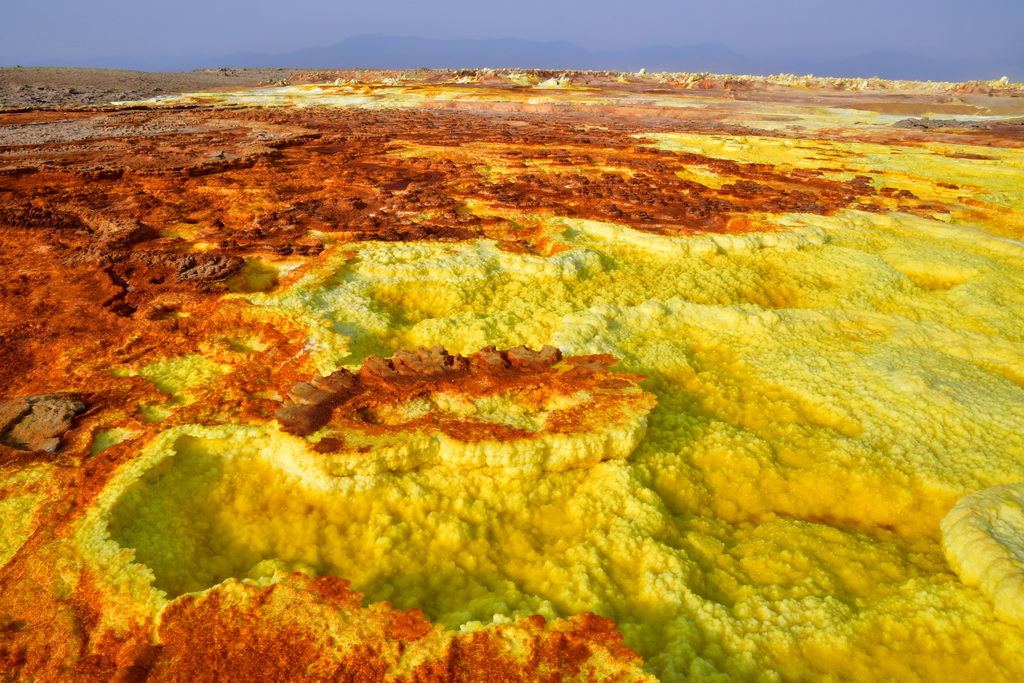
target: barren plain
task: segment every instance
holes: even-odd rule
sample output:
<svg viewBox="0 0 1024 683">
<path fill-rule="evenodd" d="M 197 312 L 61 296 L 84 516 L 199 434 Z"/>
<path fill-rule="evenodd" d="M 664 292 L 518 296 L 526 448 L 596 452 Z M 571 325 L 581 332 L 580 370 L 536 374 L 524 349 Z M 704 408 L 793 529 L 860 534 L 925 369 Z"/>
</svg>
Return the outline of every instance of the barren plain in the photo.
<svg viewBox="0 0 1024 683">
<path fill-rule="evenodd" d="M 945 84 L 780 77 L 491 71 L 229 72 L 125 76 L 3 69 L 0 93 L 0 499 L 0 676 L 10 680 L 927 680 L 1020 680 L 1024 672 L 1024 88 L 1006 83 Z"/>
</svg>

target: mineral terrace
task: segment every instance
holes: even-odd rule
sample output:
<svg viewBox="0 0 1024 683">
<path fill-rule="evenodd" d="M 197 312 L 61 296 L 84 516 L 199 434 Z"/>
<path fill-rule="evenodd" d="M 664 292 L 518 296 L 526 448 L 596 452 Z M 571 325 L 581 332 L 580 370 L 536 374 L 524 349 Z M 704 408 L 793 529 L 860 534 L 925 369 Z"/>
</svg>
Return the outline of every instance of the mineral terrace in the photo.
<svg viewBox="0 0 1024 683">
<path fill-rule="evenodd" d="M 11 85 L 0 119 L 0 675 L 5 680 L 391 680 L 395 681 L 1022 680 L 1024 657 L 1024 88 L 1004 83 L 934 84 L 813 79 L 490 71 L 310 72 L 264 87 L 205 91 L 173 96 L 151 82 L 129 102 L 43 106 L 53 99 Z"/>
</svg>

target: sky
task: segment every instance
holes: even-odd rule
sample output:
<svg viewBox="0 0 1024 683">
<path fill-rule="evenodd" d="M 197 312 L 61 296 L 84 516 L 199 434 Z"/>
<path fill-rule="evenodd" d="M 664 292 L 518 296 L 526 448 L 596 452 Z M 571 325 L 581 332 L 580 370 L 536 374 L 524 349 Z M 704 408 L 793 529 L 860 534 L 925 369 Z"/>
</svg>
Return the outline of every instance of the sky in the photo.
<svg viewBox="0 0 1024 683">
<path fill-rule="evenodd" d="M 565 40 L 593 50 L 662 44 L 678 46 L 717 41 L 742 54 L 756 58 L 797 53 L 839 57 L 884 49 L 978 61 L 1024 61 L 1024 1 L 1015 0 L 743 0 L 518 0 L 514 2 L 401 0 L 287 0 L 0 0 L 0 65 L 78 62 L 114 55 L 149 57 L 187 55 L 214 58 L 243 50 L 275 53 L 336 43 L 352 35 L 371 33 L 432 38 L 517 38 L 533 40 Z"/>
</svg>

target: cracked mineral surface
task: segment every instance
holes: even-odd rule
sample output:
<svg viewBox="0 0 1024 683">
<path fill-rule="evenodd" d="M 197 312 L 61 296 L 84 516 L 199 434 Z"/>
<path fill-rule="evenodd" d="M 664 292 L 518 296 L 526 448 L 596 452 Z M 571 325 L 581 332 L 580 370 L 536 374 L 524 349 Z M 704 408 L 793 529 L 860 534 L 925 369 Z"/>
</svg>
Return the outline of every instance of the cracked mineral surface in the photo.
<svg viewBox="0 0 1024 683">
<path fill-rule="evenodd" d="M 0 620 L 0 676 L 12 680 L 609 680 L 1020 680 L 1024 675 L 1024 525 L 1020 518 L 1024 457 L 1024 91 L 1014 85 L 490 71 L 296 74 L 276 87 L 163 96 L 132 103 L 0 110 Z"/>
</svg>

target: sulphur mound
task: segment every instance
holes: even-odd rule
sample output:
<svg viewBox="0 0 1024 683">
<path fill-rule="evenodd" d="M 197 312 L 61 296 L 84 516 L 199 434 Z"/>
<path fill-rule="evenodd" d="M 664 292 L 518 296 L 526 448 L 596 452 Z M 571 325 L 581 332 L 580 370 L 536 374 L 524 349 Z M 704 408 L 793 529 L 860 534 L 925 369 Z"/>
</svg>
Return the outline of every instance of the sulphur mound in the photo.
<svg viewBox="0 0 1024 683">
<path fill-rule="evenodd" d="M 950 565 L 966 585 L 977 586 L 991 600 L 997 617 L 1018 624 L 1024 624 L 1024 483 L 994 486 L 962 498 L 942 521 L 943 548 Z"/>
<path fill-rule="evenodd" d="M 397 352 L 392 359 L 368 358 L 355 374 L 344 369 L 294 386 L 277 416 L 288 431 L 303 435 L 318 434 L 317 449 L 324 467 L 334 475 L 401 470 L 442 464 L 453 467 L 514 467 L 558 471 L 629 456 L 646 432 L 646 415 L 654 405 L 654 397 L 635 386 L 644 376 L 609 371 L 616 359 L 605 354 L 562 358 L 561 351 L 548 345 L 538 352 L 522 346 L 501 352 L 490 346 L 466 357 L 449 354 L 442 346 Z"/>
</svg>

